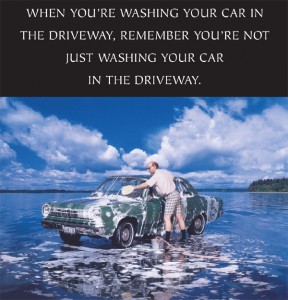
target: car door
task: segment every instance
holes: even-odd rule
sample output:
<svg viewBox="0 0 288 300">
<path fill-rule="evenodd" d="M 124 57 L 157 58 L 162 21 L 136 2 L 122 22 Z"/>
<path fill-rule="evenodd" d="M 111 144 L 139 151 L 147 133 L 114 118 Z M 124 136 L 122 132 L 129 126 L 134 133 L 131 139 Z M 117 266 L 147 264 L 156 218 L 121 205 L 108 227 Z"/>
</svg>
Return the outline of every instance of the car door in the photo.
<svg viewBox="0 0 288 300">
<path fill-rule="evenodd" d="M 143 235 L 144 234 L 148 234 L 146 235 L 153 234 L 158 234 L 163 230 L 164 226 L 164 213 L 165 203 L 163 198 L 159 197 L 154 188 L 148 188 L 147 193 L 144 201 L 145 201 L 144 205 L 146 213 L 146 217 L 144 223 Z"/>
<path fill-rule="evenodd" d="M 182 211 L 182 215 L 186 224 L 190 224 L 190 223 L 194 216 L 193 203 L 195 199 L 195 195 L 191 190 L 189 186 L 185 185 L 185 182 L 182 180 L 178 178 L 175 180 L 176 188 L 179 192 L 181 197 L 182 206 L 181 211 Z"/>
</svg>

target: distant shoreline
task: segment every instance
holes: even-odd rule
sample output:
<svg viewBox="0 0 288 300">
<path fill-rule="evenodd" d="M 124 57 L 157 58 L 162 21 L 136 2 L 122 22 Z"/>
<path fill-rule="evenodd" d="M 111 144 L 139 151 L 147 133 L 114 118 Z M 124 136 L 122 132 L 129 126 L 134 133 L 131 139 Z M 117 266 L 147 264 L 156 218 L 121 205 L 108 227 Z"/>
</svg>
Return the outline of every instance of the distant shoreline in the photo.
<svg viewBox="0 0 288 300">
<path fill-rule="evenodd" d="M 250 185 L 248 189 L 249 192 L 262 192 L 267 193 L 265 192 L 272 193 L 287 193 L 288 191 L 288 178 L 286 178 L 282 177 L 284 178 L 272 179 L 261 179 L 257 181 L 253 181 Z"/>
<path fill-rule="evenodd" d="M 0 193 L 91 193 L 94 191 L 80 190 L 0 190 Z"/>
</svg>

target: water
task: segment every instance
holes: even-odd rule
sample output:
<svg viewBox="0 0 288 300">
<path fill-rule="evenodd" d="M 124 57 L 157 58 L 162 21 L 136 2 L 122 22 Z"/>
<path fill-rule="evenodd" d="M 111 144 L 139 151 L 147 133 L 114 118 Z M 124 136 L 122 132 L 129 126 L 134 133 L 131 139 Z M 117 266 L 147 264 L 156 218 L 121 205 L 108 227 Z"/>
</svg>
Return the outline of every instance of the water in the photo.
<svg viewBox="0 0 288 300">
<path fill-rule="evenodd" d="M 124 250 L 115 249 L 109 240 L 82 238 L 80 246 L 68 246 L 61 241 L 57 232 L 41 228 L 41 205 L 47 201 L 61 200 L 88 196 L 84 194 L 0 194 L 1 221 L 0 226 L 1 241 L 0 250 L 1 292 L 0 299 L 65 299 L 182 299 L 288 299 L 288 259 L 287 255 L 288 241 L 288 224 L 287 220 L 288 208 L 288 194 L 251 194 L 243 192 L 201 192 L 205 194 L 220 196 L 224 201 L 225 212 L 222 217 L 207 226 L 203 236 L 190 238 L 182 249 L 166 252 L 153 250 L 147 241 L 138 242 L 131 248 Z M 180 236 L 173 232 L 172 237 L 174 247 L 178 248 L 177 240 Z"/>
</svg>

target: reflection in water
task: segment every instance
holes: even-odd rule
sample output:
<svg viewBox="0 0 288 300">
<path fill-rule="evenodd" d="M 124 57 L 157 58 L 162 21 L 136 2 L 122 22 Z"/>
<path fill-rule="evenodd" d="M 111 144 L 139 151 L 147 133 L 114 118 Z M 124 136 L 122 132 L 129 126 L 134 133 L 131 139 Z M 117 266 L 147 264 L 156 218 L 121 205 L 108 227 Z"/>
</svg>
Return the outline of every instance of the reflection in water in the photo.
<svg viewBox="0 0 288 300">
<path fill-rule="evenodd" d="M 190 285 L 193 281 L 194 274 L 207 267 L 216 265 L 211 262 L 205 262 L 198 257 L 196 261 L 194 256 L 189 257 L 189 251 L 200 254 L 209 254 L 218 255 L 221 250 L 219 246 L 206 245 L 201 238 L 190 239 L 185 248 L 176 249 L 172 251 L 158 250 L 156 251 L 151 248 L 150 244 L 137 245 L 133 248 L 129 248 L 124 250 L 112 249 L 107 250 L 99 249 L 93 249 L 81 246 L 71 246 L 65 245 L 60 251 L 53 253 L 52 258 L 47 261 L 44 266 L 44 280 L 50 284 L 54 285 L 58 285 L 71 291 L 71 289 L 87 296 L 97 296 L 113 298 L 138 298 L 140 297 L 156 299 L 168 299 L 178 291 Z M 206 282 L 202 280 L 198 283 L 201 287 Z M 198 282 L 194 282 L 196 287 Z"/>
<path fill-rule="evenodd" d="M 28 281 L 34 276 L 34 284 L 30 287 L 29 297 L 20 299 L 32 299 L 30 295 L 42 300 L 46 297 L 57 299 L 71 299 L 71 293 L 73 299 L 105 299 L 166 299 L 225 299 L 250 299 L 254 297 L 265 297 L 269 299 L 277 298 L 275 292 L 285 295 L 285 284 L 278 286 L 279 278 L 275 275 L 288 269 L 276 265 L 276 261 L 280 262 L 279 257 L 269 256 L 258 247 L 256 241 L 251 239 L 241 247 L 241 241 L 234 235 L 208 234 L 201 237 L 191 237 L 180 250 L 178 245 L 174 243 L 175 249 L 167 252 L 163 250 L 153 250 L 150 243 L 137 244 L 132 248 L 122 250 L 113 248 L 111 243 L 103 242 L 102 249 L 98 247 L 101 242 L 95 246 L 84 241 L 78 246 L 70 246 L 62 243 L 46 242 L 31 248 L 37 260 L 29 256 L 13 257 L 8 253 L 0 256 L 6 269 L 14 279 Z M 239 244 L 239 249 L 234 249 L 234 244 Z M 33 273 L 27 273 L 27 269 L 33 269 Z M 272 265 L 265 265 L 265 261 L 270 262 Z M 2 294 L 10 294 L 8 290 Z M 250 255 L 254 251 L 253 257 Z"/>
<path fill-rule="evenodd" d="M 233 298 L 245 299 L 246 295 L 268 295 L 272 297 L 274 287 L 263 260 L 265 254 L 259 252 L 258 258 L 248 257 L 246 251 L 251 252 L 246 248 L 244 252 L 229 252 L 223 253 L 222 246 L 228 249 L 233 236 L 219 235 L 215 234 L 204 237 L 191 237 L 185 245 L 180 247 L 177 243 L 172 251 L 158 250 L 153 250 L 150 244 L 138 244 L 134 247 L 122 250 L 111 248 L 106 250 L 90 248 L 83 246 L 63 246 L 60 250 L 54 252 L 51 258 L 44 265 L 44 280 L 50 285 L 61 287 L 67 290 L 75 292 L 83 296 L 119 299 L 133 298 L 154 299 L 161 299 L 180 298 L 187 299 L 192 295 L 203 296 L 207 299 L 207 288 L 213 299 Z M 252 249 L 256 244 L 251 244 Z M 213 285 L 214 289 L 209 290 Z"/>
<path fill-rule="evenodd" d="M 166 252 L 152 250 L 151 244 L 146 241 L 136 244 L 132 248 L 125 250 L 114 249 L 108 240 L 83 238 L 77 247 L 63 244 L 57 232 L 44 230 L 40 224 L 41 218 L 40 209 L 43 203 L 58 195 L 48 194 L 12 194 L 2 195 L 0 232 L 2 240 L 0 246 L 0 299 L 42 300 L 47 299 L 60 300 L 121 299 L 137 298 L 146 299 L 233 299 L 242 300 L 263 298 L 264 299 L 287 299 L 287 242 L 288 238 L 287 221 L 288 194 L 257 194 L 227 192 L 214 194 L 225 200 L 225 212 L 222 218 L 210 225 L 201 237 L 191 237 L 183 246 L 184 252 L 179 250 Z M 63 199 L 72 195 L 60 194 Z"/>
</svg>

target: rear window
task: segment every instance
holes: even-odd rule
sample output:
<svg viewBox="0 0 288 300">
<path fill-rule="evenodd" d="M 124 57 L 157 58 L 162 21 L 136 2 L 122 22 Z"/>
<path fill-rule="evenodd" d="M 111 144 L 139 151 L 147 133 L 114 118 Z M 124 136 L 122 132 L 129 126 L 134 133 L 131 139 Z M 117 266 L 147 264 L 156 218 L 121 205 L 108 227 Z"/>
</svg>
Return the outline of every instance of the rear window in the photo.
<svg viewBox="0 0 288 300">
<path fill-rule="evenodd" d="M 196 195 L 197 193 L 191 184 L 185 180 L 186 181 L 177 178 L 175 181 L 176 187 L 178 191 L 183 193 L 184 194 L 194 194 Z"/>
</svg>

